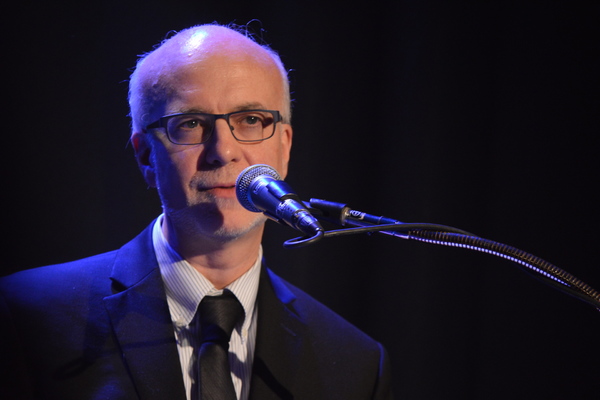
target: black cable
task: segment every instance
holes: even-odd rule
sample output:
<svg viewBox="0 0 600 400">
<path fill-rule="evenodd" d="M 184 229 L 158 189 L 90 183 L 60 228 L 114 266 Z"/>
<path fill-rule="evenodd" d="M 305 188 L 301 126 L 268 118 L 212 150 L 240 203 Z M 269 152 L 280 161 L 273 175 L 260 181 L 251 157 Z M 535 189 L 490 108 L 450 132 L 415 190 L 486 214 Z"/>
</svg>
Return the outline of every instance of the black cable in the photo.
<svg viewBox="0 0 600 400">
<path fill-rule="evenodd" d="M 314 243 L 318 241 L 324 237 L 326 231 L 320 230 L 310 237 L 301 237 L 293 239 L 287 241 L 282 245 L 286 248 L 291 248 L 304 247 Z"/>
</svg>

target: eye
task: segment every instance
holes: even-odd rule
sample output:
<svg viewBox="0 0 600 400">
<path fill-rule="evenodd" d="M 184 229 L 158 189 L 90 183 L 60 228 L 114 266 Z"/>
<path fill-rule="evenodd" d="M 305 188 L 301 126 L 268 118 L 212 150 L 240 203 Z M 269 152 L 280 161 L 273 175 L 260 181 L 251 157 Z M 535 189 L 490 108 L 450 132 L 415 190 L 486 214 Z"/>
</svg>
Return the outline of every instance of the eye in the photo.
<svg viewBox="0 0 600 400">
<path fill-rule="evenodd" d="M 198 119 L 191 118 L 188 118 L 177 121 L 175 128 L 178 129 L 183 129 L 190 130 L 195 129 L 202 126 L 202 122 Z"/>
<path fill-rule="evenodd" d="M 237 116 L 235 120 L 235 125 L 246 127 L 251 127 L 264 124 L 264 118 L 260 114 L 252 113 L 245 113 Z"/>
<path fill-rule="evenodd" d="M 233 121 L 233 126 L 236 126 L 244 128 L 252 128 L 265 127 L 269 125 L 273 122 L 273 118 L 268 114 L 253 111 L 251 112 L 243 112 L 238 114 L 234 116 Z"/>
<path fill-rule="evenodd" d="M 173 116 L 169 121 L 168 125 L 168 129 L 171 134 L 182 134 L 194 131 L 201 131 L 206 129 L 210 130 L 211 123 L 209 119 L 205 116 L 201 114 L 180 114 L 182 115 Z"/>
<path fill-rule="evenodd" d="M 247 115 L 242 122 L 248 125 L 254 125 L 260 123 L 262 123 L 262 119 L 259 117 L 255 115 Z"/>
</svg>

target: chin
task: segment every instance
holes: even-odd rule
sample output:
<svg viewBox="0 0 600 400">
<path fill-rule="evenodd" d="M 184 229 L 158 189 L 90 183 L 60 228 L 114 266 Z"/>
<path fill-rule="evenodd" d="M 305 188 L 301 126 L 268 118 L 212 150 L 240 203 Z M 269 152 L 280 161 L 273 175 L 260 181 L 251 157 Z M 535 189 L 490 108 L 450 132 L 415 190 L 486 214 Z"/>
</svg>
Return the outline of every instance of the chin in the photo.
<svg viewBox="0 0 600 400">
<path fill-rule="evenodd" d="M 267 218 L 261 213 L 252 213 L 245 210 L 239 215 L 232 213 L 224 216 L 220 225 L 215 227 L 212 231 L 211 229 L 213 237 L 225 240 L 234 240 L 242 237 L 262 228 Z"/>
<path fill-rule="evenodd" d="M 209 237 L 221 241 L 229 241 L 239 239 L 257 230 L 262 228 L 267 218 L 261 213 L 256 213 L 246 210 L 236 201 L 237 205 L 233 206 L 229 204 L 225 206 L 213 203 L 204 203 L 198 204 L 179 210 L 167 210 L 165 207 L 165 212 L 173 224 L 177 226 L 177 230 L 187 232 L 188 235 L 192 235 L 200 237 Z"/>
</svg>

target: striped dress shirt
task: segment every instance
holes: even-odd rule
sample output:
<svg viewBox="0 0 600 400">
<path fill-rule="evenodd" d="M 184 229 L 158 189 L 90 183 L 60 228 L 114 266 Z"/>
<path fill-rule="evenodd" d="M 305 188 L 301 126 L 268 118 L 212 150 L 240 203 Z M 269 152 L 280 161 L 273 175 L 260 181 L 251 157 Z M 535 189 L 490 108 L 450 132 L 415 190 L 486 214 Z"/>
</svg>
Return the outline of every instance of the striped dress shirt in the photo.
<svg viewBox="0 0 600 400">
<path fill-rule="evenodd" d="M 198 345 L 198 334 L 190 324 L 204 295 L 220 295 L 223 290 L 218 290 L 171 247 L 164 236 L 161 227 L 163 214 L 157 220 L 153 228 L 153 244 L 166 291 L 168 304 L 173 324 L 186 391 L 188 400 L 197 400 L 196 376 L 197 372 L 195 350 Z M 232 378 L 238 399 L 246 400 L 248 396 L 256 335 L 256 299 L 261 266 L 262 248 L 259 249 L 255 263 L 247 272 L 227 287 L 239 300 L 245 311 L 245 321 L 238 323 L 233 332 L 230 343 L 229 358 L 232 371 Z"/>
</svg>

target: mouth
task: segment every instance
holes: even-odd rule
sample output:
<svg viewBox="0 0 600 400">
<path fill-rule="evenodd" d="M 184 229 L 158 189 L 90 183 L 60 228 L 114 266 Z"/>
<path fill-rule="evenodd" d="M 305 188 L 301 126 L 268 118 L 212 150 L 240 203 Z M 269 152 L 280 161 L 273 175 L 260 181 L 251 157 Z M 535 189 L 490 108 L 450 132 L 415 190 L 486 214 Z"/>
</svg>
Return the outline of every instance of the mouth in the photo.
<svg viewBox="0 0 600 400">
<path fill-rule="evenodd" d="M 231 188 L 235 189 L 236 186 L 235 183 L 231 183 L 233 184 L 216 184 L 204 185 L 200 185 L 198 186 L 198 190 L 204 191 L 202 190 L 221 189 L 231 189 Z"/>
<path fill-rule="evenodd" d="M 235 184 L 218 184 L 214 185 L 198 187 L 198 191 L 204 193 L 210 193 L 216 196 L 221 197 L 236 197 L 236 188 Z"/>
</svg>

